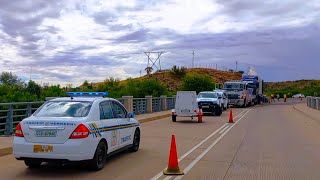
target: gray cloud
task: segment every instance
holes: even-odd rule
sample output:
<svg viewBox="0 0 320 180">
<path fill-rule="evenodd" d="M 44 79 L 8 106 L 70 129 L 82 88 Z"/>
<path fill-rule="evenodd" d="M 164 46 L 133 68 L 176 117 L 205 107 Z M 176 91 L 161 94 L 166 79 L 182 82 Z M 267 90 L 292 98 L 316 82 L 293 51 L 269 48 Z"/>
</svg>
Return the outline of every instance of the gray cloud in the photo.
<svg viewBox="0 0 320 180">
<path fill-rule="evenodd" d="M 235 67 L 235 61 L 239 61 L 239 68 L 244 69 L 251 65 L 255 66 L 260 74 L 264 76 L 267 81 L 271 81 L 306 78 L 320 78 L 316 72 L 320 62 L 317 58 L 320 54 L 317 48 L 320 46 L 319 24 L 320 12 L 316 9 L 320 6 L 313 6 L 314 1 L 305 2 L 294 0 L 287 3 L 281 2 L 268 2 L 248 0 L 244 1 L 232 0 L 228 1 L 216 0 L 222 6 L 217 15 L 230 17 L 230 22 L 248 23 L 251 28 L 251 22 L 261 24 L 263 28 L 254 28 L 241 32 L 227 31 L 220 33 L 201 32 L 186 34 L 179 33 L 169 27 L 163 28 L 151 28 L 142 23 L 138 25 L 130 24 L 130 19 L 137 20 L 135 15 L 128 16 L 128 23 L 120 23 L 116 21 L 128 12 L 142 12 L 151 7 L 156 7 L 160 5 L 172 5 L 172 1 L 137 1 L 136 5 L 132 7 L 120 6 L 111 11 L 87 12 L 83 4 L 79 3 L 75 4 L 72 10 L 80 11 L 84 16 L 105 27 L 104 32 L 129 32 L 121 37 L 107 38 L 102 36 L 92 35 L 92 40 L 99 40 L 99 45 L 95 44 L 86 45 L 80 44 L 72 47 L 66 46 L 59 46 L 47 43 L 47 39 L 52 38 L 62 41 L 66 41 L 60 37 L 62 31 L 53 25 L 44 27 L 42 23 L 45 18 L 59 19 L 61 10 L 67 11 L 65 1 L 57 1 L 25 0 L 19 3 L 7 0 L 1 0 L 0 5 L 0 43 L 15 46 L 22 57 L 30 57 L 30 61 L 17 61 L 13 63 L 11 59 L 1 59 L 2 67 L 8 67 L 11 62 L 18 68 L 22 69 L 29 66 L 39 66 L 38 73 L 50 78 L 60 79 L 62 81 L 69 81 L 76 80 L 74 76 L 69 74 L 46 71 L 47 67 L 78 67 L 82 72 L 74 72 L 79 78 L 86 79 L 86 76 L 103 77 L 109 72 L 94 71 L 93 68 L 114 68 L 125 66 L 124 71 L 129 74 L 136 75 L 146 67 L 146 58 L 143 51 L 166 51 L 161 59 L 163 69 L 168 69 L 173 65 L 190 66 L 192 57 L 191 51 L 195 50 L 195 62 L 197 66 L 214 67 L 217 63 L 219 68 L 225 67 L 227 69 Z M 94 55 L 84 55 L 83 51 L 100 49 L 106 46 L 118 46 L 120 50 L 104 52 L 99 51 Z M 194 26 L 201 25 L 211 20 L 218 13 L 216 12 L 195 23 Z M 39 49 L 43 45 L 45 50 L 59 50 L 57 53 L 49 56 Z M 293 20 L 303 21 L 294 25 L 278 26 Z M 163 17 L 159 16 L 146 23 L 161 21 Z M 158 45 L 157 41 L 170 41 L 166 44 Z M 22 37 L 22 42 L 18 41 L 17 37 Z M 40 25 L 43 30 L 38 30 Z M 126 48 L 121 48 L 122 44 Z"/>
</svg>

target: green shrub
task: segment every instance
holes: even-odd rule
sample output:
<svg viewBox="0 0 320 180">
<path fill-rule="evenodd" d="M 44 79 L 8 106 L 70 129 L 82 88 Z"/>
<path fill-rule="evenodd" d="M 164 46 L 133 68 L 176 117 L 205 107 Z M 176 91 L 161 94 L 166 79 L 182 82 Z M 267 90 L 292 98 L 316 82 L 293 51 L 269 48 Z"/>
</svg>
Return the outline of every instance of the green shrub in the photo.
<svg viewBox="0 0 320 180">
<path fill-rule="evenodd" d="M 195 91 L 198 93 L 202 91 L 212 91 L 214 88 L 214 83 L 211 78 L 211 77 L 206 75 L 192 74 L 194 75 L 189 75 L 185 76 L 182 80 L 182 85 L 181 89 L 187 91 Z"/>
<path fill-rule="evenodd" d="M 174 65 L 171 70 L 171 72 L 173 75 L 178 77 L 181 78 L 185 76 L 187 72 L 187 68 L 186 68 L 182 66 L 181 68 L 175 65 Z"/>
</svg>

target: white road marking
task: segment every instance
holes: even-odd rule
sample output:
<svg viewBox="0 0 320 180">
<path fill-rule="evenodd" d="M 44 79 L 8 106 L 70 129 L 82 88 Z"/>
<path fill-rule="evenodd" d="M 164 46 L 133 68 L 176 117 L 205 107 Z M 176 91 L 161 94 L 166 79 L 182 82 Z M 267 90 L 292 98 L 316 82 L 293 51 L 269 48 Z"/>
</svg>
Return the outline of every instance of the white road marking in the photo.
<svg viewBox="0 0 320 180">
<path fill-rule="evenodd" d="M 227 123 L 226 123 L 207 137 L 198 144 L 191 149 L 179 158 L 178 161 L 179 162 L 189 155 L 190 154 L 200 146 L 213 136 L 223 128 L 227 125 L 229 124 Z M 156 180 L 160 178 L 163 174 L 163 171 L 162 171 L 157 174 L 157 175 L 150 179 L 152 180 Z M 244 110 L 236 116 L 235 115 L 234 119 L 240 116 L 246 111 L 247 111 L 249 110 Z M 170 176 L 166 177 L 168 178 L 169 177 L 170 180 L 171 176 Z M 167 168 L 163 169 L 164 170 Z"/>
<path fill-rule="evenodd" d="M 226 131 L 210 145 L 205 151 L 201 154 L 185 168 L 184 173 L 185 174 L 181 176 L 177 176 L 174 180 L 178 180 L 184 177 L 184 175 L 186 175 L 193 167 L 197 163 L 201 160 L 201 158 L 205 156 L 219 141 L 234 127 L 247 113 L 249 113 L 251 109 L 250 109 L 241 117 Z"/>
<path fill-rule="evenodd" d="M 230 126 L 226 126 L 226 127 L 222 129 L 219 133 L 221 134 Z"/>
</svg>

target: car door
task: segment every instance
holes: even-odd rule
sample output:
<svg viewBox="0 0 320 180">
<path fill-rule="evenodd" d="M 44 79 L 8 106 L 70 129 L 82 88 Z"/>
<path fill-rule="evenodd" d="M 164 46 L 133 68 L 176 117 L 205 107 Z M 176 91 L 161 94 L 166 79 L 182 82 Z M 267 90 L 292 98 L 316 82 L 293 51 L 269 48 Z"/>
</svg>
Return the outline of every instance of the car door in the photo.
<svg viewBox="0 0 320 180">
<path fill-rule="evenodd" d="M 103 125 L 102 132 L 102 136 L 106 138 L 108 143 L 109 152 L 111 152 L 118 149 L 119 148 L 120 136 L 120 132 L 118 128 L 120 124 L 119 123 L 117 119 L 115 117 L 113 113 L 112 106 L 112 102 L 110 101 L 105 101 L 100 103 L 100 119 Z"/>
<path fill-rule="evenodd" d="M 130 118 L 128 118 L 128 114 L 125 108 L 119 103 L 115 101 L 112 101 L 112 106 L 114 117 L 115 118 L 118 120 L 120 126 L 119 131 L 120 131 L 119 148 L 121 148 L 127 145 L 132 144 L 133 136 L 132 138 L 133 133 L 134 125 L 133 127 L 134 122 L 130 122 Z"/>
</svg>

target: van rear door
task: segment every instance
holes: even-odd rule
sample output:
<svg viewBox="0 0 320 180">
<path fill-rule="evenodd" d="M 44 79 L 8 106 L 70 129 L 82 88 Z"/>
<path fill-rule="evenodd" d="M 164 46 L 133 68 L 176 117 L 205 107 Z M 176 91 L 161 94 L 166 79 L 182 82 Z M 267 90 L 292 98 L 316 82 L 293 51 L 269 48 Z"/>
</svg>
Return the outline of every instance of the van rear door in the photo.
<svg viewBox="0 0 320 180">
<path fill-rule="evenodd" d="M 197 95 L 195 91 L 178 91 L 177 93 L 175 107 L 175 111 L 177 115 L 185 115 L 187 116 L 196 115 L 196 112 L 194 112 L 199 110 L 197 102 Z"/>
</svg>

